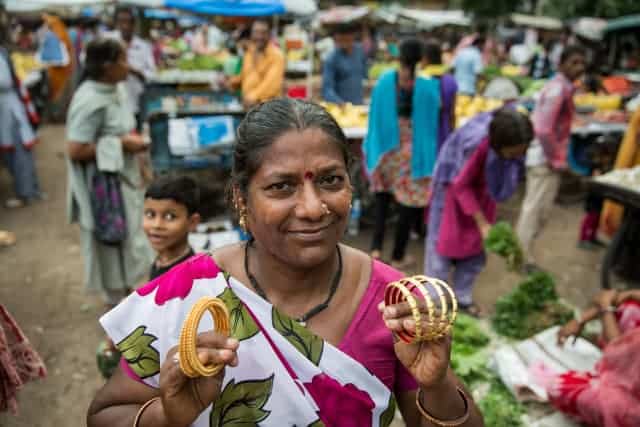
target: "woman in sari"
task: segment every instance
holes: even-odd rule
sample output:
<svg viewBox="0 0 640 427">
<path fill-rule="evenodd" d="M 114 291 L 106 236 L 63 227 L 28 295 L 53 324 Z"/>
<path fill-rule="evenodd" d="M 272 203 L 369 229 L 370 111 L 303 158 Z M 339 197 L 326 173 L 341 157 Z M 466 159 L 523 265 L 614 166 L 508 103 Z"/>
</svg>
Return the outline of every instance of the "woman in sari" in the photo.
<svg viewBox="0 0 640 427">
<path fill-rule="evenodd" d="M 586 425 L 596 427 L 634 427 L 640 425 L 640 359 L 637 355 L 640 351 L 640 290 L 634 290 L 619 292 L 612 290 L 604 290 L 595 297 L 592 306 L 583 313 L 579 319 L 572 320 L 559 331 L 558 340 L 561 345 L 570 337 L 576 337 L 580 335 L 586 323 L 599 318 L 602 322 L 603 334 L 601 342 L 604 348 L 601 360 L 597 364 L 594 372 L 581 372 L 571 371 L 553 377 L 545 383 L 551 403 L 559 410 L 571 416 Z"/>
<path fill-rule="evenodd" d="M 127 104 L 127 95 L 120 83 L 127 78 L 128 70 L 125 50 L 118 41 L 109 39 L 96 39 L 87 46 L 85 65 L 86 78 L 75 93 L 71 102 L 66 123 L 67 141 L 68 196 L 67 201 L 68 219 L 70 223 L 78 222 L 85 263 L 85 285 L 89 290 L 101 293 L 110 307 L 115 306 L 145 277 L 153 260 L 153 254 L 142 228 L 144 193 L 137 154 L 145 151 L 147 147 L 142 137 L 134 132 L 135 119 Z M 127 233 L 123 241 L 106 243 L 97 239 L 95 234 L 96 224 L 91 198 L 95 188 L 94 182 L 98 173 L 111 173 L 116 175 L 119 183 Z"/>
<path fill-rule="evenodd" d="M 423 218 L 423 210 L 429 198 L 429 182 L 437 156 L 440 101 L 440 85 L 437 79 L 416 76 L 416 69 L 419 62 L 423 60 L 423 45 L 418 39 L 405 39 L 400 45 L 400 69 L 384 73 L 377 82 L 372 93 L 367 135 L 363 144 L 367 172 L 370 178 L 371 192 L 375 194 L 375 228 L 372 239 L 371 256 L 380 259 L 384 240 L 387 212 L 390 205 L 394 199 L 399 205 L 391 263 L 392 267 L 402 270 L 410 267 L 416 262 L 410 254 L 405 256 L 411 227 Z"/>
<path fill-rule="evenodd" d="M 401 273 L 340 242 L 348 223 L 352 191 L 349 174 L 350 150 L 341 128 L 325 110 L 315 104 L 289 99 L 275 99 L 252 108 L 238 129 L 234 157 L 231 192 L 240 223 L 251 234 L 251 241 L 221 248 L 210 254 L 199 254 L 142 287 L 100 320 L 123 354 L 121 367 L 95 397 L 88 414 L 89 427 L 131 426 L 138 416 L 137 427 L 154 426 L 195 427 L 235 425 L 286 426 L 389 426 L 397 403 L 408 426 L 482 426 L 481 416 L 449 367 L 451 337 L 417 345 L 394 341 L 394 332 L 416 329 L 406 305 L 384 306 L 381 302 L 386 284 L 401 277 Z M 212 321 L 206 317 L 199 326 L 198 351 L 201 362 L 222 363 L 226 368 L 214 377 L 187 378 L 180 369 L 177 347 L 182 324 L 192 305 L 203 296 L 221 297 L 231 313 L 231 338 L 212 331 Z"/>
<path fill-rule="evenodd" d="M 473 302 L 472 294 L 473 284 L 486 262 L 483 246 L 483 240 L 496 217 L 497 202 L 505 201 L 515 192 L 524 168 L 524 156 L 533 135 L 531 124 L 527 118 L 508 106 L 493 113 L 483 113 L 476 116 L 450 136 L 440 152 L 433 176 L 428 221 L 428 234 L 426 238 L 425 269 L 427 275 L 447 281 L 453 273 L 453 285 L 462 308 L 472 315 L 480 315 L 480 310 Z"/>
</svg>

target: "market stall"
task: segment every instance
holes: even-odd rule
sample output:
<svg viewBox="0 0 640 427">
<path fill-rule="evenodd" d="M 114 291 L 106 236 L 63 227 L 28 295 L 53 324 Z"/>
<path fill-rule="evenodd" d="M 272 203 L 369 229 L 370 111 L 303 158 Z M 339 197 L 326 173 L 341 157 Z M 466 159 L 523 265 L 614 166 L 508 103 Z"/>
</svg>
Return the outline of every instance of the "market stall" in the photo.
<svg viewBox="0 0 640 427">
<path fill-rule="evenodd" d="M 603 288 L 607 289 L 611 287 L 612 270 L 622 271 L 625 276 L 633 276 L 638 273 L 637 260 L 637 249 L 640 241 L 638 237 L 640 229 L 640 166 L 629 169 L 620 169 L 593 179 L 590 183 L 591 190 L 605 198 L 612 200 L 624 206 L 625 212 L 621 226 L 617 231 L 608 247 L 604 257 L 601 272 L 601 283 Z M 635 256 L 635 260 L 631 259 Z"/>
</svg>

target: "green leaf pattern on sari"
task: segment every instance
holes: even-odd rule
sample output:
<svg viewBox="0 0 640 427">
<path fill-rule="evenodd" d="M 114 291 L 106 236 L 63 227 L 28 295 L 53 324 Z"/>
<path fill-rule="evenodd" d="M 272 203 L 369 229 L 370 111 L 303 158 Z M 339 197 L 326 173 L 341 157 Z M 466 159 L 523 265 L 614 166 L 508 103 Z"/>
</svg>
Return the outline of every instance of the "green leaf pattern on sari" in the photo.
<svg viewBox="0 0 640 427">
<path fill-rule="evenodd" d="M 387 427 L 391 424 L 394 419 L 396 410 L 396 401 L 393 392 L 390 396 L 387 408 L 383 412 L 380 417 L 380 424 L 379 422 L 380 427 Z"/>
<path fill-rule="evenodd" d="M 314 422 L 308 425 L 307 427 L 325 427 L 325 424 L 319 419 Z"/>
<path fill-rule="evenodd" d="M 160 370 L 160 361 L 159 352 L 150 344 L 158 339 L 153 335 L 145 333 L 147 326 L 139 326 L 120 342 L 116 344 L 116 346 L 129 366 L 135 373 L 139 377 L 143 379 L 156 375 Z"/>
<path fill-rule="evenodd" d="M 316 365 L 319 365 L 324 346 L 324 341 L 320 338 L 316 336 L 297 322 L 285 315 L 283 315 L 274 307 L 272 311 L 273 323 L 274 328 L 309 360 Z"/>
<path fill-rule="evenodd" d="M 233 292 L 228 286 L 218 297 L 223 301 L 229 310 L 230 318 L 230 329 L 231 336 L 241 341 L 250 338 L 259 333 L 259 329 L 254 320 L 242 302 Z"/>
<path fill-rule="evenodd" d="M 215 402 L 210 415 L 210 427 L 248 427 L 257 426 L 269 416 L 270 412 L 263 409 L 272 393 L 274 376 L 273 375 L 263 380 L 252 380 L 240 382 L 236 384 L 233 379 L 227 384 L 217 400 Z"/>
</svg>

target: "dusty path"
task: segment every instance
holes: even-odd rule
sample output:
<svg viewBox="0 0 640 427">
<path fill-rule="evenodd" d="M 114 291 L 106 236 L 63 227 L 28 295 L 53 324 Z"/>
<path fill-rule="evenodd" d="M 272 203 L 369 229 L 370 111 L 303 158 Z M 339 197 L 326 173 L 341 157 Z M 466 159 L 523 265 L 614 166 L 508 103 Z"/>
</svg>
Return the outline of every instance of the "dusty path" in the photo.
<svg viewBox="0 0 640 427">
<path fill-rule="evenodd" d="M 82 262 L 77 227 L 66 225 L 65 216 L 66 171 L 62 151 L 64 146 L 63 129 L 59 127 L 46 127 L 42 133 L 43 143 L 37 148 L 38 166 L 43 186 L 50 199 L 14 212 L 0 207 L 0 228 L 15 231 L 18 237 L 17 246 L 0 250 L 0 301 L 10 310 L 44 359 L 49 370 L 49 378 L 26 386 L 20 394 L 20 415 L 16 417 L 0 413 L 0 427 L 41 427 L 84 426 L 87 407 L 101 380 L 95 366 L 95 349 L 101 337 L 101 330 L 96 320 L 102 312 L 101 300 L 85 294 L 82 288 Z M 555 208 L 548 230 L 539 245 L 542 264 L 557 276 L 559 294 L 575 305 L 583 305 L 598 287 L 598 269 L 602 254 L 579 251 L 575 247 L 578 225 L 581 215 L 581 205 Z M 517 280 L 517 276 L 505 273 L 501 261 L 490 256 L 488 268 L 481 274 L 475 291 L 479 303 L 489 309 L 498 296 L 511 288 Z M 10 182 L 5 170 L 0 170 L 0 201 L 9 195 Z M 516 200 L 501 210 L 502 217 L 513 220 L 519 205 Z M 423 260 L 422 242 L 413 241 L 410 248 L 418 260 Z M 352 242 L 366 250 L 369 244 L 369 236 L 366 232 Z M 421 272 L 421 263 L 415 272 Z M 389 251 L 392 242 L 387 242 Z"/>
</svg>

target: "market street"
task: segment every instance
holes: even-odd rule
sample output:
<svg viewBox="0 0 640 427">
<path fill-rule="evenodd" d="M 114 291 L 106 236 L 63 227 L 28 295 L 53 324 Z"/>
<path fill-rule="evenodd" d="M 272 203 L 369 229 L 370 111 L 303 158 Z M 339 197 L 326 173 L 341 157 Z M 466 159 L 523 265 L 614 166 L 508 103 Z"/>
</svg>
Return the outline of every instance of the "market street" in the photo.
<svg viewBox="0 0 640 427">
<path fill-rule="evenodd" d="M 96 367 L 96 348 L 103 335 L 97 319 L 103 311 L 100 298 L 86 295 L 82 285 L 82 260 L 77 227 L 66 224 L 65 204 L 66 174 L 63 153 L 65 141 L 63 127 L 46 125 L 42 130 L 42 140 L 36 151 L 38 168 L 48 200 L 17 210 L 0 209 L 0 228 L 16 231 L 18 241 L 15 246 L 0 249 L 0 300 L 8 307 L 46 363 L 49 375 L 46 379 L 26 384 L 20 395 L 20 415 L 15 417 L 7 413 L 0 414 L 0 424 L 4 427 L 26 427 L 77 426 L 84 425 L 88 404 L 103 381 Z M 541 264 L 556 277 L 558 293 L 573 306 L 584 307 L 599 288 L 599 268 L 604 251 L 588 252 L 576 249 L 582 206 L 581 201 L 569 206 L 555 205 L 550 223 L 537 243 L 537 251 Z M 497 297 L 509 291 L 520 280 L 517 275 L 505 272 L 504 261 L 490 254 L 487 268 L 481 273 L 474 291 L 476 299 L 483 309 L 490 312 Z M 500 208 L 500 217 L 514 223 L 522 195 L 522 187 L 517 196 Z M 355 240 L 347 239 L 366 251 L 370 241 L 370 229 L 364 229 Z M 0 197 L 8 197 L 11 186 L 7 171 L 0 172 Z M 421 273 L 423 241 L 411 241 L 409 249 L 419 262 L 421 268 L 414 270 Z M 385 247 L 388 254 L 393 233 L 389 232 Z"/>
</svg>

